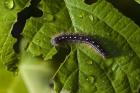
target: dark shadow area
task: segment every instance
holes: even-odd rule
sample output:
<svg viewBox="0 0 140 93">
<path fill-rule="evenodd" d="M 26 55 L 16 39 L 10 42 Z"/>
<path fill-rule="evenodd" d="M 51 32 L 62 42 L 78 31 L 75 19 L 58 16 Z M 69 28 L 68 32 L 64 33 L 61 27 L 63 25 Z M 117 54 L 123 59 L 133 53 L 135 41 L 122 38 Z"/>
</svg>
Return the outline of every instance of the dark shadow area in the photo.
<svg viewBox="0 0 140 93">
<path fill-rule="evenodd" d="M 17 40 L 17 41 L 14 45 L 13 47 L 16 53 L 19 53 L 20 51 L 20 42 L 22 38 L 22 35 L 21 34 L 23 30 L 26 23 L 26 20 L 30 18 L 31 17 L 40 17 L 44 14 L 43 13 L 40 9 L 37 8 L 38 3 L 42 0 L 31 0 L 30 5 L 30 6 L 25 8 L 20 12 L 17 14 L 17 22 L 15 23 L 11 32 L 12 36 L 16 38 Z"/>
<path fill-rule="evenodd" d="M 55 48 L 58 50 L 58 51 L 56 55 L 54 55 L 53 60 L 58 63 L 52 64 L 57 66 L 56 68 L 55 66 L 56 72 L 60 66 L 61 65 L 63 65 L 60 63 L 63 63 L 68 55 L 69 55 L 72 50 L 72 49 L 69 44 L 65 44 L 68 46 L 63 45 L 65 46 L 59 46 Z M 59 88 L 58 92 L 60 92 L 61 91 L 63 87 L 63 83 L 61 82 L 60 78 L 56 73 L 55 76 L 52 77 L 53 81 L 54 81 L 53 84 L 53 86 L 52 84 L 50 85 L 49 83 L 51 89 L 51 87 L 55 88 L 54 87 L 54 84 L 56 81 L 58 86 L 59 84 Z M 76 93 L 78 88 L 78 85 L 76 84 L 80 84 L 78 82 L 78 77 L 79 75 L 78 70 L 76 75 L 78 76 L 75 76 L 75 77 L 72 82 L 72 83 L 76 83 L 75 86 L 72 86 L 72 93 Z M 74 57 L 76 58 L 73 58 L 77 60 L 75 62 L 77 63 L 77 67 L 78 67 L 77 52 L 74 52 Z M 70 71 L 71 72 L 67 72 L 70 74 L 65 76 L 69 76 L 74 73 Z M 73 69 L 74 71 L 77 69 Z M 59 65 L 56 65 L 57 64 Z"/>
<path fill-rule="evenodd" d="M 6 65 L 8 71 L 15 72 L 17 71 L 17 65 L 18 59 L 16 59 L 12 60 L 12 61 L 5 64 L 3 65 Z"/>
<path fill-rule="evenodd" d="M 105 50 L 103 51 L 105 54 L 105 58 L 109 58 L 116 57 L 124 55 L 128 55 L 128 52 L 124 49 L 123 49 L 118 45 L 117 45 L 119 42 L 109 39 L 105 38 L 95 35 L 93 36 L 89 36 L 94 38 L 93 39 L 98 43 L 99 46 L 100 44 L 100 49 L 101 49 Z"/>
<path fill-rule="evenodd" d="M 51 62 L 53 65 L 54 70 L 57 71 L 60 66 L 63 61 L 64 63 L 64 61 L 68 55 L 70 53 L 71 49 L 70 47 L 56 47 L 57 51 L 57 53 L 52 57 Z M 50 87 L 55 87 L 51 84 L 49 84 Z M 51 78 L 54 79 L 54 77 Z M 56 76 L 55 78 L 57 78 Z"/>
<path fill-rule="evenodd" d="M 51 81 L 49 82 L 49 86 L 52 90 L 54 88 L 54 84 L 53 81 Z"/>
<path fill-rule="evenodd" d="M 56 47 L 57 51 L 57 54 L 54 55 L 52 59 L 53 59 L 54 63 L 55 61 L 59 62 L 63 62 L 68 54 L 70 53 L 71 49 L 70 47 Z"/>
<path fill-rule="evenodd" d="M 42 0 L 31 0 L 30 5 L 30 6 L 25 8 L 20 12 L 17 14 L 17 21 L 13 26 L 11 33 L 13 37 L 17 39 L 16 43 L 13 45 L 13 48 L 16 53 L 20 53 L 20 43 L 23 37 L 21 34 L 25 26 L 26 22 L 26 20 L 30 18 L 31 17 L 40 17 L 44 14 L 43 13 L 40 9 L 37 8 L 38 3 Z M 14 72 L 17 70 L 17 65 L 19 61 L 17 57 L 16 59 L 15 59 L 11 62 L 6 63 L 5 65 L 6 65 L 8 70 Z"/>
<path fill-rule="evenodd" d="M 115 7 L 126 16 L 130 18 L 137 24 L 140 26 L 140 4 L 137 3 L 133 0 L 106 0 L 108 1 L 114 5 L 114 7 Z"/>
<path fill-rule="evenodd" d="M 100 36 L 95 35 L 91 36 L 92 35 L 87 35 L 81 34 L 81 35 L 76 33 L 75 35 L 74 33 L 70 36 L 73 37 L 72 35 L 77 36 L 77 37 L 77 41 L 76 39 L 72 40 L 73 39 L 64 40 L 56 43 L 59 43 L 58 52 L 54 57 L 53 59 L 54 59 L 60 62 L 63 62 L 66 56 L 69 54 L 70 50 L 70 46 L 74 46 L 77 43 L 86 43 L 90 45 L 91 46 L 104 57 L 107 58 L 115 57 L 123 55 L 128 55 L 127 51 L 126 50 L 121 48 L 119 44 L 118 46 L 119 42 L 120 41 L 116 41 L 106 38 L 104 38 Z M 85 38 L 88 38 L 89 41 L 86 41 L 85 42 Z M 82 39 L 79 39 L 78 37 L 82 37 Z M 91 42 L 90 41 L 94 41 L 94 44 Z"/>
<path fill-rule="evenodd" d="M 90 5 L 96 2 L 98 0 L 84 0 L 85 3 L 89 5 Z"/>
</svg>

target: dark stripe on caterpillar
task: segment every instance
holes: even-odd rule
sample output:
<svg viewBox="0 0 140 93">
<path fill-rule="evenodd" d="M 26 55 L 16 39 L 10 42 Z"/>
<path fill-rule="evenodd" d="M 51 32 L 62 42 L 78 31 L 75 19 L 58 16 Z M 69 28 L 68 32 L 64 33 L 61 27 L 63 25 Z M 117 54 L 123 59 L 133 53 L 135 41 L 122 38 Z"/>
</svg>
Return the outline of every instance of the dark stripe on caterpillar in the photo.
<svg viewBox="0 0 140 93">
<path fill-rule="evenodd" d="M 59 45 L 60 43 L 71 42 L 78 42 L 90 44 L 93 48 L 95 48 L 97 52 L 101 54 L 104 58 L 107 58 L 108 56 L 107 50 L 106 52 L 100 44 L 99 41 L 96 40 L 90 36 L 86 35 L 77 34 L 69 33 L 71 34 L 67 34 L 63 33 L 65 34 L 61 34 L 55 37 L 51 40 L 51 43 L 55 46 Z"/>
</svg>

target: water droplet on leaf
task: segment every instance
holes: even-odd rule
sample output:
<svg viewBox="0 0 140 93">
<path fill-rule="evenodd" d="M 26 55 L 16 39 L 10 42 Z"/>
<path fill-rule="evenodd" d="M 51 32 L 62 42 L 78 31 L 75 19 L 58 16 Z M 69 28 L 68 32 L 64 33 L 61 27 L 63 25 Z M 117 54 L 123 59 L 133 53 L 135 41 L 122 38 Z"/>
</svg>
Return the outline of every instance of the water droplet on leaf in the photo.
<svg viewBox="0 0 140 93">
<path fill-rule="evenodd" d="M 89 64 L 90 64 L 94 63 L 91 61 L 86 62 Z"/>
<path fill-rule="evenodd" d="M 89 76 L 87 79 L 87 81 L 91 82 L 89 83 L 94 83 L 95 79 L 95 77 L 93 76 Z"/>
<path fill-rule="evenodd" d="M 81 18 L 85 17 L 84 16 L 84 13 L 82 13 L 78 16 Z"/>
<path fill-rule="evenodd" d="M 83 18 L 83 16 L 81 15 L 78 16 L 81 18 Z"/>
<path fill-rule="evenodd" d="M 101 81 L 104 83 L 106 81 Z"/>
<path fill-rule="evenodd" d="M 39 39 L 37 39 L 36 42 L 39 43 L 42 41 Z"/>
<path fill-rule="evenodd" d="M 89 15 L 90 20 L 93 21 L 93 16 L 91 15 Z"/>
<path fill-rule="evenodd" d="M 115 71 L 117 70 L 118 66 L 117 64 L 116 64 L 112 66 L 112 70 Z"/>
<path fill-rule="evenodd" d="M 54 20 L 54 16 L 51 14 L 47 14 L 44 18 L 44 20 L 49 21 L 53 21 Z"/>
<path fill-rule="evenodd" d="M 11 9 L 15 8 L 14 7 L 14 1 L 12 0 L 5 0 L 4 4 L 6 8 Z"/>
</svg>

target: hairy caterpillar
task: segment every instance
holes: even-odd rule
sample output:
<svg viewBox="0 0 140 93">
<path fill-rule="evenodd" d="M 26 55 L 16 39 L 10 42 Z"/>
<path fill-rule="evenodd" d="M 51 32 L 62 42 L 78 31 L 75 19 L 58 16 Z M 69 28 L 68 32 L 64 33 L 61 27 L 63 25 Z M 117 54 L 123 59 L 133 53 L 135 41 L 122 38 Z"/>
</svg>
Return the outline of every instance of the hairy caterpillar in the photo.
<svg viewBox="0 0 140 93">
<path fill-rule="evenodd" d="M 78 42 L 90 44 L 93 48 L 95 48 L 97 52 L 103 56 L 104 58 L 108 57 L 108 53 L 103 49 L 99 43 L 100 42 L 96 40 L 90 36 L 86 35 L 74 34 L 73 33 L 67 34 L 63 33 L 65 34 L 61 34 L 55 37 L 51 40 L 51 43 L 55 46 L 59 45 L 60 43 L 71 42 Z"/>
</svg>

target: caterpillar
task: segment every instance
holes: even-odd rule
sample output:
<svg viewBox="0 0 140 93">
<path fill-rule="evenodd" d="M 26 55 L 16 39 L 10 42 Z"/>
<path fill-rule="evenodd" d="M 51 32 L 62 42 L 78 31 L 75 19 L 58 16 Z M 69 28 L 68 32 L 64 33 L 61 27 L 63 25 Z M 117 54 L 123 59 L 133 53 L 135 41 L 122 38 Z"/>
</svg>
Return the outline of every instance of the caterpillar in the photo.
<svg viewBox="0 0 140 93">
<path fill-rule="evenodd" d="M 108 56 L 107 50 L 106 52 L 100 44 L 99 41 L 98 41 L 90 36 L 86 35 L 76 34 L 71 33 L 69 34 L 63 33 L 65 34 L 61 34 L 57 36 L 52 38 L 51 41 L 52 45 L 57 46 L 61 43 L 70 42 L 79 42 L 89 44 L 94 48 L 95 48 L 95 49 L 99 54 L 103 56 L 103 58 L 107 58 Z"/>
</svg>

